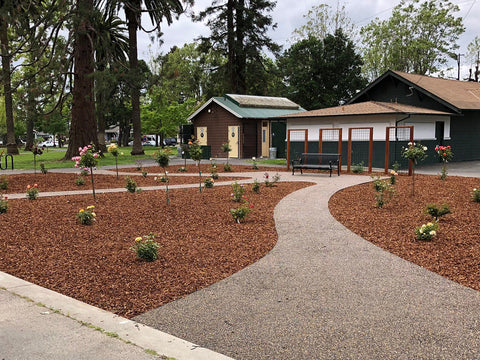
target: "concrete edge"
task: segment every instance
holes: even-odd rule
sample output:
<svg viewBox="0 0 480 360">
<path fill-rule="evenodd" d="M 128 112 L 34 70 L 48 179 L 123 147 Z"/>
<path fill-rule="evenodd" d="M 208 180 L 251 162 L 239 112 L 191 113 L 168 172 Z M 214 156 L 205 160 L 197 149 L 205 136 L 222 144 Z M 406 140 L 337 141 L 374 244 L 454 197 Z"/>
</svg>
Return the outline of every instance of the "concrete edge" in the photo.
<svg viewBox="0 0 480 360">
<path fill-rule="evenodd" d="M 234 360 L 231 358 L 150 327 L 122 317 L 77 300 L 18 278 L 0 271 L 0 288 L 4 288 L 9 292 L 26 298 L 43 305 L 77 321 L 87 323 L 100 328 L 106 332 L 118 334 L 119 339 L 130 342 L 146 350 L 153 350 L 160 354 L 182 360 Z"/>
</svg>

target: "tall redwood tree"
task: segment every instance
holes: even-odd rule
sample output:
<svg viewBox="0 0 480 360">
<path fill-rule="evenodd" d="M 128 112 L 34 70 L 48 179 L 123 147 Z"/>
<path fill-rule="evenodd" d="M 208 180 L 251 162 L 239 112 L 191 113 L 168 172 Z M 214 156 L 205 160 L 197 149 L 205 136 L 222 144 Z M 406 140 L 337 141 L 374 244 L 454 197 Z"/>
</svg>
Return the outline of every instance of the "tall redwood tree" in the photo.
<svg viewBox="0 0 480 360">
<path fill-rule="evenodd" d="M 97 126 L 95 117 L 94 96 L 94 77 L 93 79 L 94 68 L 93 29 L 89 19 L 94 10 L 93 0 L 77 0 L 77 17 L 75 30 L 74 51 L 74 73 L 73 88 L 72 115 L 69 138 L 69 143 L 65 158 L 68 159 L 78 154 L 78 148 L 92 143 L 98 147 L 97 130 Z"/>
</svg>

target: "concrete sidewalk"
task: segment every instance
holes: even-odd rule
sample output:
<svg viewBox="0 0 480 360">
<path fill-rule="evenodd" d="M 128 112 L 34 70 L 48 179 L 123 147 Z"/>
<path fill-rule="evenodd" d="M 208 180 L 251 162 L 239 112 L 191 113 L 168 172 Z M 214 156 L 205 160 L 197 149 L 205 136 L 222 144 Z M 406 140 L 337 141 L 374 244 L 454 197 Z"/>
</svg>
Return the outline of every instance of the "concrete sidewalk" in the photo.
<svg viewBox="0 0 480 360">
<path fill-rule="evenodd" d="M 0 359 L 5 360 L 73 360 L 102 360 L 133 359 L 138 360 L 174 358 L 180 360 L 186 359 L 195 360 L 229 360 L 227 357 L 131 320 L 124 318 L 74 299 L 30 283 L 0 271 Z"/>
</svg>

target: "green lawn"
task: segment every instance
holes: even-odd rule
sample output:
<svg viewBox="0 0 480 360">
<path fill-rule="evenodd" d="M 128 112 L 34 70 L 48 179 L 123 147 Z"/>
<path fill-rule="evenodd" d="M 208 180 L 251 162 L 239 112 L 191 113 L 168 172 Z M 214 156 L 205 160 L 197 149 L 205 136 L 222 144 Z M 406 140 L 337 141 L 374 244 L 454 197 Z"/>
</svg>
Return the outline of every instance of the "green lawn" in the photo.
<svg viewBox="0 0 480 360">
<path fill-rule="evenodd" d="M 67 168 L 74 167 L 74 162 L 70 160 L 62 160 L 65 155 L 66 148 L 61 149 L 55 148 L 50 148 L 42 154 L 37 156 L 37 170 L 40 170 L 40 163 L 44 163 L 46 169 Z M 118 165 L 127 164 L 135 164 L 137 160 L 147 159 L 151 159 L 153 154 L 158 148 L 154 147 L 144 147 L 145 155 L 140 155 L 134 156 L 130 155 L 131 147 L 120 147 L 119 151 L 125 155 L 118 155 Z M 28 151 L 21 150 L 19 155 L 13 155 L 14 169 L 33 169 L 34 166 L 33 161 L 33 153 Z M 104 157 L 99 160 L 98 166 L 115 165 L 115 158 L 107 152 Z M 176 148 L 172 148 L 172 154 L 176 154 Z M 2 165 L 6 164 L 2 158 Z M 10 167 L 10 160 L 8 164 Z"/>
<path fill-rule="evenodd" d="M 286 164 L 286 159 L 257 159 L 256 161 L 257 165 L 274 165 L 285 166 Z M 249 160 L 245 161 L 248 162 L 253 163 L 253 160 Z"/>
</svg>

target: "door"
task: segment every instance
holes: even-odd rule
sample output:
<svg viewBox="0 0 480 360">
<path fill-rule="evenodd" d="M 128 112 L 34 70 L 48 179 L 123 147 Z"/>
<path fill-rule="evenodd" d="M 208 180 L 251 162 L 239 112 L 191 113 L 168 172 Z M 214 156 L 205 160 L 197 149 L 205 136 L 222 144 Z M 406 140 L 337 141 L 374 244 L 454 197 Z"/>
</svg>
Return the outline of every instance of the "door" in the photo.
<svg viewBox="0 0 480 360">
<path fill-rule="evenodd" d="M 444 133 L 445 123 L 442 121 L 436 121 L 435 124 L 435 137 L 437 141 L 437 145 L 443 145 L 444 139 Z"/>
<path fill-rule="evenodd" d="M 197 127 L 197 132 L 196 137 L 198 141 L 198 144 L 202 146 L 206 146 L 207 144 L 207 127 Z"/>
<path fill-rule="evenodd" d="M 261 153 L 262 157 L 269 157 L 269 138 L 270 138 L 268 122 L 262 122 L 262 136 L 261 134 L 262 140 L 262 151 Z"/>
<path fill-rule="evenodd" d="M 238 126 L 229 126 L 228 129 L 228 137 L 230 146 L 232 149 L 229 154 L 229 157 L 236 158 L 240 157 L 239 156 L 239 133 L 240 127 Z"/>
</svg>

